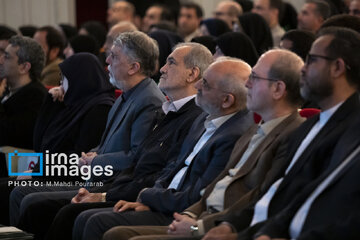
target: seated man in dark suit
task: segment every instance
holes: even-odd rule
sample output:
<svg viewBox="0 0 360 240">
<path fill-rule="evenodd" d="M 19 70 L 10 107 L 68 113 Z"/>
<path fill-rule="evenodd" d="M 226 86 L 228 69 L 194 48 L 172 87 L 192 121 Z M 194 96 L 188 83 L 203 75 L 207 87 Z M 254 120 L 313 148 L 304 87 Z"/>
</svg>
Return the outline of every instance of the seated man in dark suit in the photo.
<svg viewBox="0 0 360 240">
<path fill-rule="evenodd" d="M 115 40 L 110 55 L 107 59 L 110 67 L 110 82 L 123 90 L 122 96 L 117 99 L 109 112 L 107 124 L 100 143 L 98 147 L 89 153 L 84 153 L 80 159 L 79 165 L 88 165 L 92 168 L 99 165 L 104 168 L 108 165 L 112 166 L 114 173 L 130 166 L 133 160 L 133 156 L 140 145 L 154 126 L 155 121 L 161 111 L 161 106 L 165 99 L 163 94 L 152 79 L 148 77 L 155 69 L 159 53 L 156 42 L 145 34 L 140 32 L 129 32 L 121 35 Z M 39 187 L 33 186 L 17 187 L 16 201 L 12 202 L 18 210 L 23 197 L 30 193 L 37 192 L 66 191 L 70 190 L 68 186 L 48 186 L 44 185 Z M 104 181 L 108 176 L 102 175 L 98 177 L 92 176 L 92 181 Z M 18 211 L 11 215 L 16 217 L 11 222 L 15 225 L 18 220 Z M 79 189 L 81 186 L 73 186 L 72 189 Z M 42 176 L 51 179 L 52 176 Z"/>
<path fill-rule="evenodd" d="M 71 200 L 78 192 L 71 192 L 72 195 L 60 193 L 32 193 L 21 202 L 21 213 L 26 211 L 25 220 L 29 230 L 37 229 L 37 225 L 44 232 L 36 234 L 45 234 L 50 227 L 48 238 L 55 239 L 67 239 L 71 238 L 73 223 L 76 217 L 71 217 L 77 213 L 91 208 L 113 206 L 117 200 L 124 199 L 134 202 L 138 193 L 142 188 L 151 187 L 167 162 L 171 162 L 176 156 L 193 122 L 203 111 L 196 105 L 194 100 L 196 93 L 195 84 L 202 76 L 204 71 L 212 61 L 212 56 L 209 50 L 200 44 L 188 43 L 175 46 L 173 53 L 169 55 L 167 62 L 160 70 L 162 74 L 159 85 L 160 89 L 168 96 L 169 100 L 163 103 L 163 110 L 166 115 L 153 129 L 140 146 L 135 154 L 131 167 L 119 172 L 112 180 L 107 181 L 103 187 L 91 188 L 90 192 L 84 189 L 80 189 L 75 204 L 69 204 Z M 57 211 L 68 204 L 57 216 L 50 229 L 51 222 Z M 15 203 L 16 189 L 11 196 L 11 201 Z M 44 212 L 45 216 L 37 214 L 39 209 Z M 102 202 L 103 198 L 106 192 L 106 202 Z M 12 214 L 19 210 L 12 209 Z"/>
<path fill-rule="evenodd" d="M 0 57 L 0 136 L 0 146 L 12 146 L 31 149 L 33 148 L 33 133 L 35 124 L 37 117 L 46 95 L 47 91 L 43 85 L 39 81 L 41 72 L 44 66 L 45 56 L 41 46 L 32 39 L 26 37 L 14 36 L 9 40 L 9 44 L 6 48 L 5 51 Z M 0 181 L 0 187 L 2 194 L 1 200 L 0 223 L 4 224 L 8 224 L 8 213 L 9 195 L 12 188 L 8 187 L 7 178 Z M 4 77 L 7 79 L 2 79 Z"/>
<path fill-rule="evenodd" d="M 263 120 L 259 126 L 254 126 L 237 141 L 228 163 L 224 170 L 206 189 L 200 201 L 189 207 L 181 214 L 174 213 L 175 219 L 170 226 L 158 227 L 154 226 L 142 227 L 116 227 L 105 234 L 104 239 L 127 239 L 137 234 L 141 235 L 156 234 L 166 234 L 168 230 L 171 235 L 202 235 L 215 225 L 215 220 L 233 209 L 238 209 L 255 199 L 259 198 L 260 187 L 263 182 L 270 182 L 274 179 L 266 175 L 272 168 L 280 170 L 287 164 L 282 153 L 286 148 L 288 135 L 305 120 L 298 115 L 298 109 L 302 101 L 300 94 L 300 77 L 299 73 L 304 64 L 300 57 L 288 50 L 272 50 L 264 53 L 252 70 L 252 74 L 246 84 L 248 89 L 247 108 L 261 115 Z M 153 236 L 154 239 L 159 236 Z"/>
<path fill-rule="evenodd" d="M 347 131 L 341 138 L 335 148 L 330 162 L 329 169 L 314 182 L 306 186 L 288 206 L 282 211 L 267 221 L 267 222 L 257 233 L 259 240 L 266 239 L 282 238 L 287 239 L 291 238 L 312 240 L 319 239 L 358 239 L 359 230 L 358 229 L 360 207 L 359 202 L 359 197 L 360 185 L 358 181 L 358 176 L 360 169 L 360 128 L 358 127 L 360 122 L 360 113 Z"/>
<path fill-rule="evenodd" d="M 9 44 L 6 48 L 0 59 L 0 76 L 7 79 L 0 84 L 6 84 L 8 88 L 0 87 L 0 97 L 1 101 L 0 106 L 0 146 L 11 146 L 32 149 L 33 145 L 33 130 L 37 115 L 46 95 L 47 91 L 39 82 L 40 74 L 44 66 L 45 56 L 40 45 L 30 38 L 15 36 L 9 39 Z"/>
<path fill-rule="evenodd" d="M 313 44 L 302 72 L 301 93 L 306 100 L 312 100 L 318 104 L 322 110 L 319 116 L 309 119 L 293 133 L 288 154 L 289 166 L 282 177 L 280 176 L 259 201 L 252 203 L 246 209 L 232 212 L 220 220 L 226 222 L 211 230 L 204 238 L 217 237 L 224 239 L 253 239 L 253 235 L 263 226 L 266 220 L 276 215 L 288 205 L 304 187 L 315 180 L 329 169 L 331 157 L 335 154 L 334 149 L 339 139 L 349 127 L 360 110 L 359 97 L 357 90 L 359 86 L 359 71 L 360 63 L 358 57 L 360 50 L 360 35 L 354 31 L 343 28 L 324 28 L 320 32 L 317 39 Z M 240 232 L 238 237 L 233 231 Z"/>
<path fill-rule="evenodd" d="M 101 239 L 103 233 L 110 228 L 117 225 L 131 224 L 136 225 L 168 225 L 172 220 L 172 212 L 183 210 L 200 199 L 200 191 L 208 185 L 222 171 L 226 164 L 236 141 L 252 124 L 253 120 L 245 106 L 246 91 L 245 82 L 250 73 L 251 67 L 241 60 L 222 60 L 214 63 L 206 70 L 202 79 L 196 85 L 197 91 L 196 102 L 207 114 L 200 115 L 193 125 L 182 146 L 181 151 L 176 161 L 167 166 L 152 188 L 145 188 L 139 194 L 137 202 L 129 202 L 121 200 L 112 208 L 87 210 L 79 215 L 75 221 L 73 239 Z"/>
</svg>

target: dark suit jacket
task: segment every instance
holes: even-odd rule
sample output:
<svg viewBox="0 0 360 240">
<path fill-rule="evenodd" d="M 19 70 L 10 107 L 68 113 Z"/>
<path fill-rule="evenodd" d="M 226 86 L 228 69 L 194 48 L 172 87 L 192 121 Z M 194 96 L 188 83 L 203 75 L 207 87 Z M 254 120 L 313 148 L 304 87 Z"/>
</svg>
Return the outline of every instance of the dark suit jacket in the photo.
<svg viewBox="0 0 360 240">
<path fill-rule="evenodd" d="M 312 203 L 305 221 L 300 235 L 298 239 L 347 239 L 351 238 L 351 233 L 358 230 L 358 226 L 351 225 L 349 221 L 354 212 L 356 217 L 352 220 L 359 219 L 356 213 L 360 212 L 360 185 L 358 181 L 360 169 L 360 154 L 358 153 L 347 166 L 342 169 L 331 182 Z M 275 238 L 289 237 L 288 232 L 289 226 L 294 216 L 298 210 L 322 181 L 328 177 L 360 144 L 360 130 L 359 126 L 360 120 L 360 113 L 349 129 L 342 136 L 337 144 L 331 157 L 329 169 L 317 179 L 303 189 L 291 203 L 288 207 L 268 221 L 260 231 L 260 233 L 269 235 Z M 349 224 L 347 228 L 345 226 L 341 226 L 344 222 Z M 358 234 L 355 239 L 359 238 Z"/>
<path fill-rule="evenodd" d="M 202 148 L 194 158 L 189 167 L 184 178 L 180 183 L 177 190 L 167 188 L 178 171 L 184 166 L 184 162 L 191 152 L 204 131 L 204 125 L 205 115 L 201 115 L 194 123 L 189 133 L 182 146 L 181 152 L 175 164 L 167 167 L 165 171 L 152 188 L 147 189 L 140 194 L 140 198 L 141 202 L 148 206 L 153 210 L 167 214 L 171 214 L 176 211 L 179 212 L 200 199 L 200 190 L 204 188 L 213 181 L 224 168 L 229 159 L 232 150 L 236 141 L 253 123 L 253 117 L 246 109 L 237 113 L 220 126 Z"/>
<path fill-rule="evenodd" d="M 161 122 L 157 124 L 153 130 L 141 145 L 136 153 L 131 167 L 120 172 L 112 184 L 111 184 L 106 196 L 107 201 L 116 201 L 120 200 L 135 201 L 140 190 L 144 188 L 153 186 L 161 171 L 166 165 L 176 159 L 176 153 L 178 152 L 194 121 L 202 112 L 202 111 L 195 103 L 194 99 L 192 99 L 176 112 L 169 112 Z M 103 192 L 105 188 L 101 188 L 100 191 Z"/>
<path fill-rule="evenodd" d="M 138 84 L 127 100 L 123 104 L 121 96 L 118 98 L 109 112 L 107 125 L 103 137 L 99 146 L 96 150 L 98 155 L 92 162 L 92 166 L 97 165 L 105 166 L 108 165 L 112 165 L 115 172 L 126 168 L 130 166 L 134 154 L 138 147 L 148 134 L 152 128 L 155 121 L 155 118 L 163 103 L 166 99 L 153 80 L 148 77 Z M 121 107 L 121 111 L 117 112 L 118 107 Z"/>
<path fill-rule="evenodd" d="M 350 97 L 339 107 L 326 124 L 299 157 L 297 161 L 289 172 L 284 178 L 277 190 L 270 203 L 268 210 L 268 217 L 273 216 L 279 212 L 293 200 L 296 194 L 300 192 L 305 186 L 318 177 L 326 170 L 329 165 L 330 157 L 339 138 L 350 125 L 360 108 L 359 95 L 356 93 Z M 304 122 L 290 137 L 290 140 L 287 161 L 290 162 L 302 141 L 314 125 L 318 120 L 318 115 Z M 232 212 L 220 220 L 231 222 L 239 232 L 248 227 L 252 219 L 254 206 L 257 202 L 252 202 L 247 208 L 242 211 Z M 253 226 L 257 229 L 260 226 Z M 267 189 L 271 186 L 264 187 Z"/>
<path fill-rule="evenodd" d="M 39 81 L 33 81 L 20 89 L 8 99 L 4 103 L 0 103 L 0 146 L 13 146 L 22 148 L 33 149 L 33 133 L 36 119 L 47 93 L 46 89 Z"/>
<path fill-rule="evenodd" d="M 224 200 L 224 211 L 214 214 L 209 215 L 207 212 L 207 206 L 206 201 L 213 190 L 217 182 L 227 176 L 229 169 L 234 168 L 246 150 L 251 139 L 258 129 L 257 125 L 248 130 L 236 143 L 228 164 L 218 177 L 206 188 L 205 192 L 200 201 L 186 209 L 185 212 L 190 212 L 203 220 L 206 231 L 215 226 L 215 219 L 229 212 L 233 209 L 239 210 L 246 206 L 251 201 L 259 198 L 260 186 L 265 181 L 268 186 L 274 179 L 270 176 L 266 176 L 270 169 L 277 171 L 282 168 L 279 168 L 287 163 L 282 154 L 282 158 L 275 158 L 276 154 L 286 149 L 288 135 L 298 127 L 305 119 L 301 118 L 296 111 L 285 119 L 271 131 L 249 157 L 245 163 L 235 176 L 232 182 L 226 190 Z"/>
</svg>

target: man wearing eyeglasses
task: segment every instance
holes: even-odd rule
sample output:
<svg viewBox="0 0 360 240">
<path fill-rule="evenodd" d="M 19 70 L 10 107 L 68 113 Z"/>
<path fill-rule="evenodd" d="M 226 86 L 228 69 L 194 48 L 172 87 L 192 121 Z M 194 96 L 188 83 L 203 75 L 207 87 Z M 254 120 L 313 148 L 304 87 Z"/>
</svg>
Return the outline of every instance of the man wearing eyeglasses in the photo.
<svg viewBox="0 0 360 240">
<path fill-rule="evenodd" d="M 262 119 L 260 124 L 252 127 L 237 142 L 226 167 L 220 174 L 205 190 L 201 199 L 180 214 L 175 213 L 173 222 L 167 227 L 119 227 L 109 231 L 105 236 L 106 239 L 124 239 L 136 235 L 161 234 L 182 235 L 186 237 L 193 235 L 200 236 L 215 226 L 216 219 L 235 209 L 239 209 L 254 199 L 258 199 L 261 185 L 270 185 L 274 178 L 265 176 L 271 169 L 275 172 L 280 170 L 285 164 L 283 152 L 286 148 L 288 135 L 300 125 L 303 121 L 297 110 L 302 101 L 299 93 L 300 83 L 300 70 L 304 63 L 298 55 L 286 50 L 273 50 L 264 54 L 255 65 L 246 85 L 248 89 L 247 100 L 247 108 L 261 115 Z M 282 157 L 276 158 L 277 154 Z M 156 239 L 158 235 L 151 238 Z"/>
<path fill-rule="evenodd" d="M 231 29 L 235 32 L 236 32 L 240 31 L 239 26 L 239 21 L 238 17 L 243 14 L 243 10 L 240 4 L 235 1 L 231 1 L 227 0 L 228 1 L 222 1 L 218 4 L 214 13 L 214 17 L 222 20 L 226 22 L 230 29 Z"/>
<path fill-rule="evenodd" d="M 134 23 L 135 19 L 135 8 L 133 4 L 127 1 L 117 1 L 112 4 L 112 6 L 107 11 L 107 23 L 109 24 L 109 28 L 116 24 L 122 21 L 128 21 Z"/>
<path fill-rule="evenodd" d="M 338 216 L 326 217 L 311 215 L 311 208 L 303 213 L 304 219 L 303 224 L 285 227 L 281 225 L 280 229 L 266 228 L 268 219 L 275 216 L 296 198 L 297 194 L 301 192 L 305 186 L 317 180 L 320 175 L 329 170 L 329 166 L 336 166 L 344 159 L 340 158 L 330 165 L 330 160 L 334 153 L 335 147 L 342 135 L 349 127 L 355 117 L 359 115 L 360 107 L 358 90 L 360 75 L 360 62 L 358 57 L 360 53 L 360 35 L 354 31 L 348 29 L 331 27 L 321 30 L 317 39 L 313 44 L 304 66 L 301 71 L 301 93 L 304 98 L 316 102 L 322 109 L 320 114 L 310 119 L 297 129 L 292 136 L 287 153 L 287 159 L 289 163 L 284 175 L 271 185 L 260 200 L 251 204 L 243 210 L 231 213 L 220 220 L 225 223 L 211 230 L 204 239 L 217 236 L 221 239 L 251 239 L 255 236 L 257 240 L 266 240 L 278 238 L 292 238 L 301 239 L 301 235 L 311 228 L 315 228 L 323 222 L 331 224 L 336 220 Z M 332 212 L 331 205 L 323 205 L 323 211 Z M 347 146 L 343 144 L 344 154 L 348 151 Z M 339 200 L 328 199 L 329 203 Z M 309 214 L 313 218 L 306 218 Z"/>
<path fill-rule="evenodd" d="M 33 39 L 14 36 L 8 40 L 8 44 L 4 51 L 0 56 L 0 146 L 11 146 L 32 149 L 33 145 L 33 130 L 38 113 L 47 93 L 46 89 L 39 83 L 40 77 L 40 73 L 44 66 L 44 53 L 38 44 Z M 1 81 L 1 78 L 6 78 L 6 80 Z"/>
<path fill-rule="evenodd" d="M 246 93 L 245 82 L 249 75 L 251 70 L 250 66 L 241 60 L 227 60 L 213 63 L 205 72 L 202 80 L 198 81 L 195 86 L 198 92 L 195 99 L 197 105 L 201 107 L 206 114 L 202 114 L 195 121 L 182 145 L 181 150 L 175 162 L 169 164 L 158 179 L 153 187 L 144 189 L 139 193 L 137 202 L 118 201 L 114 208 L 89 210 L 80 214 L 75 221 L 74 229 L 84 230 L 73 236 L 73 239 L 100 239 L 105 231 L 117 225 L 167 225 L 171 223 L 173 211 L 179 212 L 200 199 L 202 190 L 223 170 L 227 163 L 232 150 L 237 139 L 253 125 L 253 117 L 246 108 Z M 169 58 L 169 65 L 177 64 L 174 59 Z"/>
</svg>

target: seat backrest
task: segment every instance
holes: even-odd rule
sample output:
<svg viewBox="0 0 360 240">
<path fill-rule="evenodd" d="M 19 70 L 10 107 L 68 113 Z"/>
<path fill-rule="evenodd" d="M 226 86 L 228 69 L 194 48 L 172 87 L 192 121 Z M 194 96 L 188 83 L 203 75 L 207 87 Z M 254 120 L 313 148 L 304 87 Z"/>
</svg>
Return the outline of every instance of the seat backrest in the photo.
<svg viewBox="0 0 360 240">
<path fill-rule="evenodd" d="M 116 89 L 115 92 L 115 96 L 116 100 L 120 95 L 121 97 L 122 91 L 123 90 Z"/>
<path fill-rule="evenodd" d="M 303 108 L 298 110 L 301 117 L 308 118 L 313 117 L 315 115 L 320 113 L 320 109 L 312 108 Z M 254 112 L 254 121 L 257 125 L 261 120 L 261 116 L 258 114 Z"/>
<path fill-rule="evenodd" d="M 300 109 L 299 112 L 300 116 L 307 118 L 313 117 L 315 115 L 320 113 L 320 109 L 312 108 L 302 108 L 304 109 Z"/>
</svg>

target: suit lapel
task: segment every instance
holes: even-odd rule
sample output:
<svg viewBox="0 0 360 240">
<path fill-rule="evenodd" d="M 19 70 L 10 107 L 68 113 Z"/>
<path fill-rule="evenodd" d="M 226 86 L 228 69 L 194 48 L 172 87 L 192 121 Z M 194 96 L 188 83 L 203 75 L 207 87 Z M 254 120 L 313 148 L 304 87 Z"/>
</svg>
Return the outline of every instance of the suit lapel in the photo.
<svg viewBox="0 0 360 240">
<path fill-rule="evenodd" d="M 232 168 L 237 164 L 248 147 L 250 141 L 252 137 L 256 132 L 258 127 L 258 125 L 254 125 L 238 140 L 231 154 L 230 159 L 225 169 L 228 170 Z"/>
<path fill-rule="evenodd" d="M 103 149 L 111 138 L 115 131 L 119 126 L 122 121 L 126 115 L 127 112 L 132 104 L 135 100 L 137 96 L 141 95 L 144 90 L 148 87 L 152 80 L 147 78 L 138 84 L 130 96 L 126 101 L 123 101 L 123 96 L 119 97 L 120 101 L 119 99 L 115 102 L 114 106 L 110 111 L 109 116 L 111 116 L 112 117 L 108 119 L 108 123 L 105 131 L 106 135 L 105 134 L 103 135 L 104 139 L 101 145 L 100 145 L 102 150 Z"/>
<path fill-rule="evenodd" d="M 280 185 L 278 191 L 285 187 L 289 181 L 290 183 L 294 177 L 297 173 L 297 172 L 301 170 L 303 165 L 307 162 L 314 150 L 318 148 L 323 145 L 323 144 L 327 139 L 327 135 L 331 133 L 339 125 L 355 111 L 354 108 L 358 108 L 360 107 L 358 94 L 356 93 L 347 99 L 331 117 L 325 125 L 315 137 L 308 146 L 299 157 L 297 161 L 292 168 L 288 174 L 288 175 Z M 299 144 L 296 146 L 299 147 L 303 139 L 305 138 L 312 127 L 317 121 L 315 121 L 312 125 L 304 135 L 302 139 L 299 139 Z M 314 120 L 318 120 L 320 116 L 317 116 Z M 294 157 L 294 154 L 290 155 Z"/>
<path fill-rule="evenodd" d="M 122 97 L 120 96 L 115 102 L 115 103 L 111 109 L 108 115 L 108 119 L 107 121 L 106 128 L 102 136 L 102 138 L 100 142 L 100 147 L 101 149 L 104 144 L 104 142 L 108 135 L 111 127 L 112 127 L 112 124 L 115 119 L 120 107 L 121 107 L 122 101 Z"/>
<path fill-rule="evenodd" d="M 213 190 L 217 182 L 224 178 L 227 174 L 228 176 L 228 171 L 234 167 L 239 161 L 241 157 L 246 150 L 251 139 L 251 138 L 256 132 L 258 125 L 254 125 L 237 141 L 232 152 L 230 156 L 230 159 L 223 171 L 221 172 L 219 176 L 212 181 L 211 185 L 208 186 L 203 196 L 205 198 L 207 198 Z"/>
<path fill-rule="evenodd" d="M 251 154 L 239 171 L 236 174 L 234 180 L 243 176 L 247 174 L 251 171 L 258 161 L 260 157 L 263 153 L 271 144 L 283 131 L 287 126 L 293 122 L 298 115 L 298 113 L 297 112 L 292 114 L 285 119 L 268 134 L 265 138 L 259 145 Z"/>
<path fill-rule="evenodd" d="M 193 150 L 198 141 L 202 135 L 205 131 L 204 122 L 206 118 L 207 114 L 203 113 L 204 114 L 200 115 L 199 119 L 196 125 L 195 126 L 194 123 L 182 145 L 186 144 L 186 146 L 183 146 L 178 160 L 173 172 L 176 174 L 176 172 L 180 170 L 184 165 L 186 159 Z"/>
</svg>

